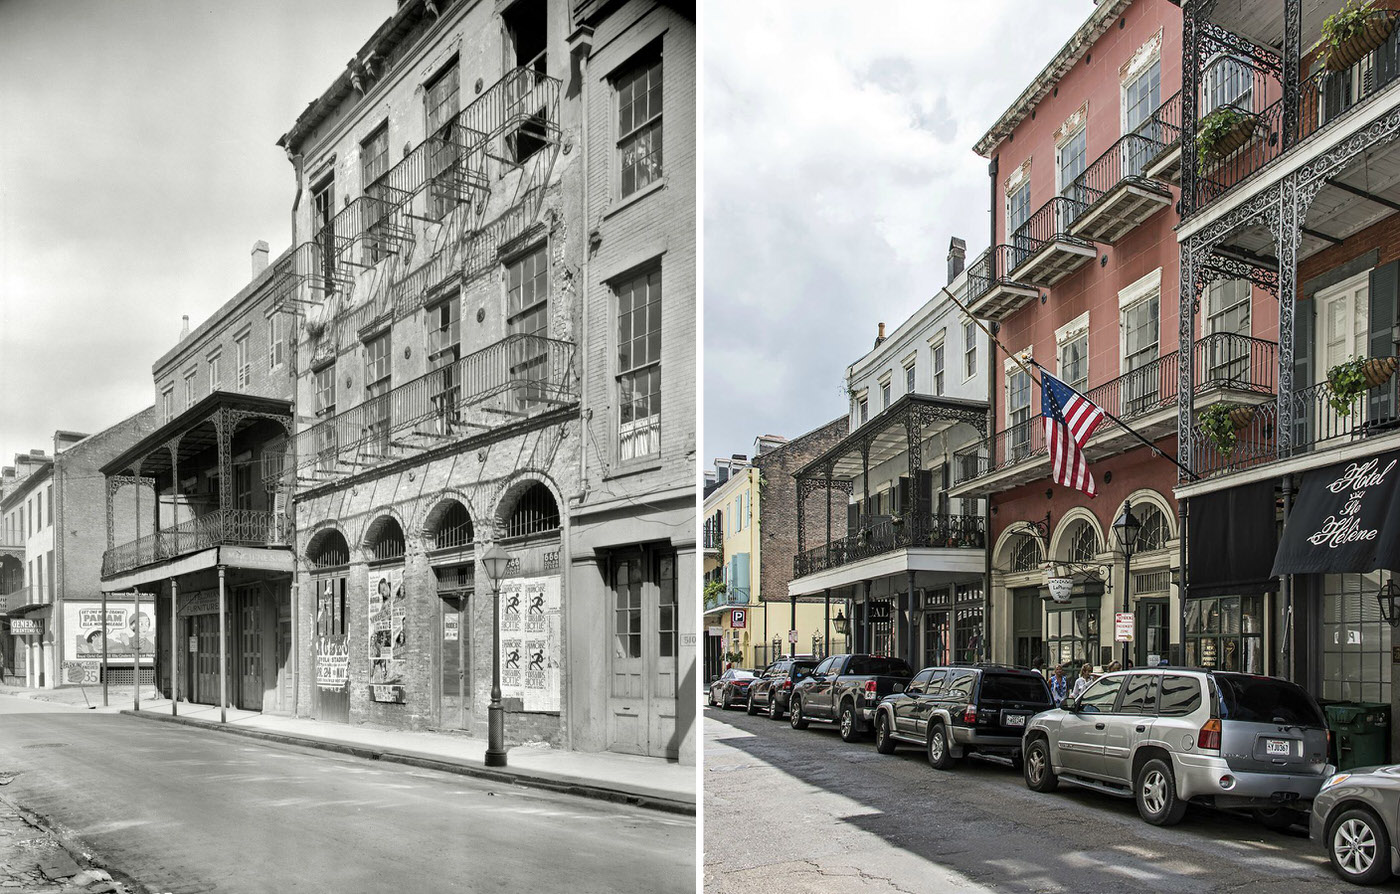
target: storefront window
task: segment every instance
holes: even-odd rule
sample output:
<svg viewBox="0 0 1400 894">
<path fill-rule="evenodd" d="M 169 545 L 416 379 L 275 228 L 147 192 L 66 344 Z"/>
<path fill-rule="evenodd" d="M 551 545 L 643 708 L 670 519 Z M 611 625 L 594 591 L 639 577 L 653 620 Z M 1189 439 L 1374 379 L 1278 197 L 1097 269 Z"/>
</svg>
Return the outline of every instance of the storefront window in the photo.
<svg viewBox="0 0 1400 894">
<path fill-rule="evenodd" d="M 961 584 L 956 587 L 956 616 L 954 632 L 955 650 L 955 660 L 973 662 L 980 660 L 982 648 L 983 618 L 982 609 L 982 592 L 980 584 Z"/>
<path fill-rule="evenodd" d="M 1262 620 L 1262 598 L 1258 596 L 1227 596 L 1189 600 L 1186 609 L 1186 666 L 1259 674 L 1263 673 Z"/>
<path fill-rule="evenodd" d="M 1065 664 L 1071 673 L 1085 662 L 1096 663 L 1099 639 L 1099 615 L 1098 600 L 1095 596 L 1092 606 L 1083 598 L 1064 605 L 1050 604 L 1046 619 L 1045 637 L 1048 665 Z"/>
<path fill-rule="evenodd" d="M 1389 702 L 1391 697 L 1391 628 L 1380 616 L 1376 594 L 1384 581 L 1382 571 L 1367 573 L 1330 574 L 1324 577 L 1323 615 L 1323 698 L 1328 700 Z"/>
</svg>

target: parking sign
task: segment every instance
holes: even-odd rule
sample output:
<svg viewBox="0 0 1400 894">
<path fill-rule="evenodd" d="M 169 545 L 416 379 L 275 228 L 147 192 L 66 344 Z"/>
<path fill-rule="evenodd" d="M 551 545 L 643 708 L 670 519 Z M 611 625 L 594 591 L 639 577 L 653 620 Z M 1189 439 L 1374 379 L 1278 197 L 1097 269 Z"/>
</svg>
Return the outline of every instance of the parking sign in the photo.
<svg viewBox="0 0 1400 894">
<path fill-rule="evenodd" d="M 742 629 L 746 627 L 746 609 L 738 608 L 731 609 L 731 628 L 738 629 Z"/>
</svg>

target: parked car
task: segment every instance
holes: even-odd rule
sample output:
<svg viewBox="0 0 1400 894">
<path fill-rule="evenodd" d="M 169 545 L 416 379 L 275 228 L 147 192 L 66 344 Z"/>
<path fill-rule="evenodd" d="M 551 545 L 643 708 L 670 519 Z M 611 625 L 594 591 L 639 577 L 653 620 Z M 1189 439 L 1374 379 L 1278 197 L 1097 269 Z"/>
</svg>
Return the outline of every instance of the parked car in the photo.
<svg viewBox="0 0 1400 894">
<path fill-rule="evenodd" d="M 1154 825 L 1173 825 L 1181 820 L 1190 801 L 1225 809 L 1253 809 L 1258 819 L 1275 828 L 1297 823 L 1333 768 L 1328 763 L 1329 732 L 1317 703 L 1296 684 L 1276 678 L 1207 670 L 1160 668 L 1113 672 L 1101 676 L 1080 695 L 1030 719 L 1025 736 L 1023 774 L 1029 788 L 1043 792 L 1053 791 L 1060 780 L 1135 800 L 1141 818 Z"/>
<path fill-rule="evenodd" d="M 750 686 L 747 713 L 754 715 L 765 709 L 770 719 L 780 719 L 787 709 L 789 698 L 794 687 L 800 680 L 809 675 L 819 662 L 816 656 L 799 656 L 791 658 L 783 658 L 770 665 L 759 678 Z"/>
<path fill-rule="evenodd" d="M 728 710 L 735 702 L 746 702 L 748 698 L 748 688 L 756 678 L 756 672 L 752 670 L 731 668 L 710 684 L 708 694 L 709 706 L 718 705 Z"/>
<path fill-rule="evenodd" d="M 1334 870 L 1341 878 L 1355 884 L 1369 885 L 1384 882 L 1400 871 L 1400 854 L 1395 849 L 1395 843 L 1400 840 L 1397 818 L 1400 814 L 1400 766 L 1390 765 L 1355 769 L 1329 776 L 1313 802 L 1310 820 L 1310 836 L 1324 847 Z"/>
<path fill-rule="evenodd" d="M 996 665 L 926 667 L 917 673 L 903 691 L 884 697 L 877 706 L 874 721 L 876 750 L 891 755 L 901 743 L 925 748 L 930 765 L 942 770 L 951 769 L 958 759 L 970 754 L 999 757 L 1020 764 L 1022 740 L 1030 718 L 1055 706 L 1046 680 L 1034 670 Z"/>
<path fill-rule="evenodd" d="M 805 729 L 812 720 L 839 723 L 842 739 L 848 742 L 856 741 L 863 735 L 873 718 L 876 704 L 886 695 L 903 690 L 913 673 L 902 659 L 866 654 L 842 654 L 827 657 L 810 674 L 795 685 L 790 696 L 790 723 L 793 729 Z"/>
</svg>

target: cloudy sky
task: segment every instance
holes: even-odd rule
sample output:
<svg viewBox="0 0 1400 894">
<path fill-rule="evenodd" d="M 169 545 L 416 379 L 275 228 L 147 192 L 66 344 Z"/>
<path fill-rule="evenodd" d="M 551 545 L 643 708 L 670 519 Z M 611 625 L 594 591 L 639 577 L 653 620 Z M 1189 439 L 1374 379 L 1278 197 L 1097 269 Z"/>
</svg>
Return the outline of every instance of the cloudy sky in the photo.
<svg viewBox="0 0 1400 894">
<path fill-rule="evenodd" d="M 708 0 L 704 5 L 704 441 L 701 457 L 707 468 L 716 456 L 750 452 L 755 435 L 770 433 L 793 437 L 845 413 L 844 369 L 872 347 L 879 321 L 895 327 L 946 283 L 946 255 L 951 236 L 966 239 L 969 260 L 986 247 L 988 228 L 987 162 L 972 151 L 973 145 L 1092 11 L 1090 0 L 1004 0 L 862 3 L 783 0 L 758 4 L 745 0 Z M 890 14 L 871 15 L 882 4 Z"/>
<path fill-rule="evenodd" d="M 51 451 L 54 430 L 98 431 L 153 403 L 152 363 L 177 341 L 182 313 L 197 325 L 250 281 L 250 246 L 266 239 L 274 257 L 288 246 L 294 184 L 291 166 L 275 143 L 305 106 L 325 89 L 396 6 L 395 0 L 62 0 L 0 1 L 0 466 L 31 447 Z"/>
</svg>

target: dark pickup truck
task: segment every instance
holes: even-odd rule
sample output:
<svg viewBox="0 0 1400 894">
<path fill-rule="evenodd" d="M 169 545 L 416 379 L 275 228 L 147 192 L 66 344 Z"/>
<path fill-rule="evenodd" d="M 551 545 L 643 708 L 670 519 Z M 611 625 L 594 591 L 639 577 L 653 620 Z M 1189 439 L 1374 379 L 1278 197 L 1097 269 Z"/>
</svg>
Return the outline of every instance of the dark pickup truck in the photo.
<svg viewBox="0 0 1400 894">
<path fill-rule="evenodd" d="M 902 691 L 914 673 L 902 659 L 865 654 L 841 654 L 830 656 L 822 661 L 810 675 L 796 684 L 790 697 L 789 709 L 791 726 L 795 729 L 806 729 L 809 721 L 838 722 L 843 741 L 853 742 L 861 737 L 872 722 L 877 704 L 886 695 Z"/>
</svg>

